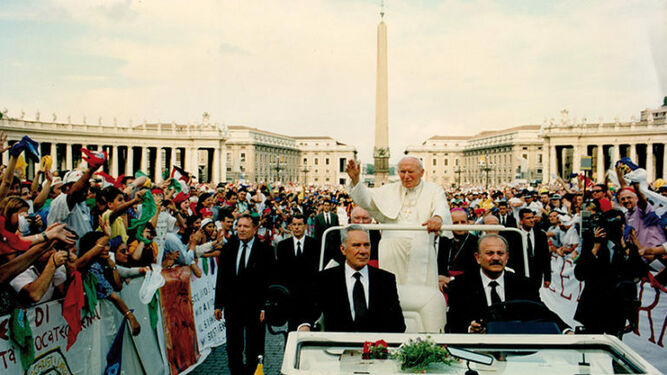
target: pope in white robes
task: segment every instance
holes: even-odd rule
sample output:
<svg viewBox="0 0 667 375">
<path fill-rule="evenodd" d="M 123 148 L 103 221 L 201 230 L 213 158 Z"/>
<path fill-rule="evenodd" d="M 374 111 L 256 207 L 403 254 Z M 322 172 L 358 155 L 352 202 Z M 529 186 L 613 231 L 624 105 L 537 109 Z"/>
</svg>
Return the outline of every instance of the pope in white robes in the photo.
<svg viewBox="0 0 667 375">
<path fill-rule="evenodd" d="M 427 227 L 427 231 L 384 231 L 379 245 L 378 258 L 379 267 L 396 274 L 402 306 L 409 302 L 414 293 L 414 287 L 424 287 L 437 292 L 438 288 L 437 255 L 433 243 L 434 236 L 429 233 L 438 233 L 442 224 L 451 224 L 451 216 L 443 189 L 439 185 L 421 180 L 425 171 L 419 159 L 410 156 L 400 159 L 398 166 L 398 172 L 401 182 L 392 183 L 376 188 L 371 189 L 359 182 L 360 166 L 353 160 L 349 161 L 346 170 L 350 178 L 348 191 L 355 203 L 369 212 L 379 223 L 394 224 L 420 224 Z M 407 292 L 401 293 L 401 288 L 405 291 L 410 290 L 408 297 Z"/>
</svg>

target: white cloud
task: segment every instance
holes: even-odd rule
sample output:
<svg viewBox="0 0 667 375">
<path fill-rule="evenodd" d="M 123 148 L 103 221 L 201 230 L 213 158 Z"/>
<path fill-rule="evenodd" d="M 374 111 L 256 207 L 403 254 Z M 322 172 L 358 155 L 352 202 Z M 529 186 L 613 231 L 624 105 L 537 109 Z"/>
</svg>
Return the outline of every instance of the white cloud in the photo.
<svg viewBox="0 0 667 375">
<path fill-rule="evenodd" d="M 329 135 L 358 147 L 362 159 L 370 161 L 374 120 L 375 54 L 378 11 L 376 2 L 307 0 L 285 2 L 267 1 L 167 1 L 96 1 L 54 0 L 53 5 L 75 23 L 83 24 L 91 32 L 67 43 L 69 47 L 81 52 L 118 59 L 124 63 L 108 78 L 118 84 L 100 88 L 98 79 L 90 89 L 63 89 L 51 103 L 6 103 L 25 108 L 34 105 L 96 117 L 142 120 L 197 121 L 206 110 L 214 121 L 248 125 L 292 135 L 305 134 Z M 530 12 L 489 0 L 461 1 L 449 0 L 428 4 L 406 0 L 389 2 L 385 18 L 389 33 L 390 143 L 395 160 L 408 144 L 417 144 L 434 134 L 466 135 L 487 129 L 532 123 L 538 124 L 567 106 L 573 115 L 591 119 L 635 116 L 644 107 L 657 105 L 667 89 L 667 57 L 664 53 L 666 9 L 659 1 L 567 1 L 554 4 L 546 1 L 533 6 L 548 8 Z M 32 16 L 49 17 L 38 11 Z"/>
</svg>

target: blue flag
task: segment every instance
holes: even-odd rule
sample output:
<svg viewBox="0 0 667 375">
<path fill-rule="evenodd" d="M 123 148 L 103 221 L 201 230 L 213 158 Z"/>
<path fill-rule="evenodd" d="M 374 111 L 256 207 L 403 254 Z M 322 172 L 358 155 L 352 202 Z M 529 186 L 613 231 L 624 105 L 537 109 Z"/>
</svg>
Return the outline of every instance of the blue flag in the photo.
<svg viewBox="0 0 667 375">
<path fill-rule="evenodd" d="M 122 344 L 127 320 L 123 318 L 120 325 L 118 332 L 113 342 L 107 355 L 107 365 L 104 371 L 104 375 L 116 375 L 120 373 L 122 358 Z"/>
</svg>

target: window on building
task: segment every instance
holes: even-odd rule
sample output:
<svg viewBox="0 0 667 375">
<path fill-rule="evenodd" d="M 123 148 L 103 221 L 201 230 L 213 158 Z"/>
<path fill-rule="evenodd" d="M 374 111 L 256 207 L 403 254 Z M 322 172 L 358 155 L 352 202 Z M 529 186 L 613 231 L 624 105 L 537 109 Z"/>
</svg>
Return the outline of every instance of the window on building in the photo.
<svg viewBox="0 0 667 375">
<path fill-rule="evenodd" d="M 542 163 L 542 154 L 537 154 L 537 163 Z"/>
<path fill-rule="evenodd" d="M 325 160 L 325 165 L 330 165 L 330 160 L 331 159 L 327 158 Z"/>
<path fill-rule="evenodd" d="M 437 166 L 437 159 L 433 159 L 432 161 L 432 165 L 435 166 Z"/>
<path fill-rule="evenodd" d="M 318 158 L 315 158 L 314 160 L 314 164 L 317 165 L 318 165 L 318 161 L 319 162 Z"/>
<path fill-rule="evenodd" d="M 460 162 L 461 161 L 457 158 L 456 160 L 455 158 L 455 165 L 458 166 L 459 166 Z"/>
<path fill-rule="evenodd" d="M 444 161 L 444 165 L 447 166 L 448 166 L 448 159 L 445 159 Z"/>
<path fill-rule="evenodd" d="M 522 146 L 522 150 L 527 150 L 528 148 L 524 146 L 523 148 Z"/>
<path fill-rule="evenodd" d="M 522 154 L 522 158 L 527 160 L 528 159 L 528 155 L 526 154 Z"/>
<path fill-rule="evenodd" d="M 347 162 L 346 158 L 339 158 L 339 172 L 345 172 Z"/>
<path fill-rule="evenodd" d="M 240 156 L 240 160 L 242 163 L 246 162 L 246 155 L 245 153 L 241 153 Z"/>
<path fill-rule="evenodd" d="M 303 159 L 303 164 L 306 165 L 307 165 L 308 161 L 308 159 L 306 158 Z"/>
</svg>

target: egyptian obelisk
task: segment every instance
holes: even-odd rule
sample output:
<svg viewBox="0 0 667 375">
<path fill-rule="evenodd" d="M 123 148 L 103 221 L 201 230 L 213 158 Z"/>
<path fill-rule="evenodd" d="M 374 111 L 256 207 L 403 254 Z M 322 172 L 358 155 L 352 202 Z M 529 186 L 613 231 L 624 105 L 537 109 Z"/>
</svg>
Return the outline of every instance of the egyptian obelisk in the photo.
<svg viewBox="0 0 667 375">
<path fill-rule="evenodd" d="M 374 153 L 374 176 L 375 186 L 380 186 L 387 182 L 389 171 L 389 159 L 390 155 L 388 143 L 388 75 L 387 52 L 387 35 L 386 26 L 383 20 L 384 12 L 383 7 L 380 13 L 381 17 L 381 21 L 377 28 L 377 65 L 376 88 L 375 140 Z"/>
</svg>

